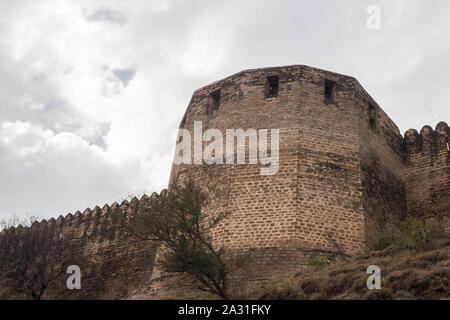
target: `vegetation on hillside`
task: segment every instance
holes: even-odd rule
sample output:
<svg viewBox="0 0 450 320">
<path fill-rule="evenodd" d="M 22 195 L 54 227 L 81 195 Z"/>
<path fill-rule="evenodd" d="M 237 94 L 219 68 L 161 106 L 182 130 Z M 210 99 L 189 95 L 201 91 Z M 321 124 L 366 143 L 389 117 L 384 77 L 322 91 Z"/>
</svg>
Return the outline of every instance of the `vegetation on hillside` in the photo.
<svg viewBox="0 0 450 320">
<path fill-rule="evenodd" d="M 311 260 L 309 268 L 294 275 L 290 278 L 276 283 L 270 283 L 258 289 L 250 298 L 259 299 L 293 299 L 298 300 L 335 299 L 450 299 L 450 235 L 442 233 L 442 227 L 435 225 L 430 225 L 418 219 L 408 218 L 396 229 L 391 231 L 389 237 L 381 239 L 375 250 L 362 253 L 354 257 L 345 259 L 331 264 L 322 263 L 321 261 Z M 372 265 L 381 267 L 381 290 L 368 290 L 367 285 L 367 280 L 371 274 L 366 274 L 367 268 Z"/>
</svg>

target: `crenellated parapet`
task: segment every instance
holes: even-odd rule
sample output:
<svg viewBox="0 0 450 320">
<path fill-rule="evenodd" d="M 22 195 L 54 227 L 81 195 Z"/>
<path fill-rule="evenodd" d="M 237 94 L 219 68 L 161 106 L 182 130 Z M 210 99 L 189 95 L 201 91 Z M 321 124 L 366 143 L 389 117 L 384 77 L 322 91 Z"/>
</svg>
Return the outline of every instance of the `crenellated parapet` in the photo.
<svg viewBox="0 0 450 320">
<path fill-rule="evenodd" d="M 438 123 L 435 129 L 428 125 L 424 126 L 419 133 L 414 129 L 406 131 L 404 138 L 408 159 L 412 164 L 427 161 L 432 161 L 437 158 L 445 158 L 449 156 L 449 140 L 450 130 L 447 123 L 442 121 Z"/>
<path fill-rule="evenodd" d="M 64 216 L 61 215 L 57 218 L 44 219 L 40 221 L 36 221 L 32 224 L 31 229 L 41 232 L 46 233 L 51 237 L 56 238 L 61 234 L 71 232 L 74 239 L 101 238 L 105 231 L 110 226 L 112 222 L 111 218 L 113 213 L 119 213 L 125 217 L 128 221 L 141 209 L 148 203 L 149 199 L 158 197 L 168 192 L 165 188 L 159 193 L 154 193 L 150 196 L 144 195 L 139 199 L 135 196 L 129 201 L 124 199 L 120 204 L 115 202 L 110 205 L 106 204 L 101 209 L 98 205 L 92 209 L 87 207 L 83 212 L 77 211 L 74 214 L 70 213 Z M 15 228 L 19 233 L 25 229 L 21 224 Z"/>
<path fill-rule="evenodd" d="M 450 231 L 450 223 L 449 219 L 450 213 L 450 149 L 449 145 L 450 129 L 446 122 L 439 122 L 433 131 L 432 126 L 426 125 L 420 131 L 420 133 L 413 129 L 408 130 L 405 134 L 404 141 L 406 153 L 405 176 L 405 184 L 407 192 L 407 198 L 408 214 L 411 215 L 439 221 L 446 229 Z"/>
<path fill-rule="evenodd" d="M 128 288 L 132 291 L 140 283 L 149 278 L 152 274 L 156 249 L 156 244 L 149 241 L 127 237 L 123 228 L 116 228 L 112 218 L 118 215 L 124 217 L 126 222 L 130 222 L 136 213 L 147 205 L 150 197 L 144 195 L 139 199 L 135 197 L 129 201 L 123 200 L 120 204 L 116 202 L 110 205 L 106 204 L 102 207 L 86 208 L 82 213 L 78 211 L 66 215 L 34 222 L 29 228 L 21 225 L 8 230 L 17 233 L 21 233 L 29 231 L 39 233 L 39 238 L 49 238 L 55 241 L 62 238 L 70 240 L 70 248 L 76 252 L 75 256 L 80 258 L 69 263 L 80 266 L 83 276 L 82 290 L 69 292 L 70 298 L 116 298 L 125 293 L 123 288 Z M 60 288 L 51 288 L 48 292 L 48 298 L 59 298 L 67 296 L 67 288 L 64 286 Z M 156 197 L 167 191 L 163 190 L 160 194 L 153 193 L 152 197 Z"/>
</svg>

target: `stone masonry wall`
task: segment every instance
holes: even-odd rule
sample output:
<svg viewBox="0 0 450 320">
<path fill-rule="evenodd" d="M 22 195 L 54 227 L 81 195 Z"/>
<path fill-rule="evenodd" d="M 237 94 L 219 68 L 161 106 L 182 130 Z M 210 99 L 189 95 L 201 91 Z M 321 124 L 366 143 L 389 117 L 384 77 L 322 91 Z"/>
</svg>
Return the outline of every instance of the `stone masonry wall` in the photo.
<svg viewBox="0 0 450 320">
<path fill-rule="evenodd" d="M 154 244 L 148 241 L 132 240 L 124 236 L 123 232 L 112 227 L 111 218 L 113 214 L 124 215 L 129 221 L 139 208 L 146 205 L 148 197 L 144 196 L 141 200 L 134 198 L 130 203 L 125 200 L 120 205 L 115 203 L 111 206 L 106 205 L 102 208 L 87 209 L 82 213 L 78 212 L 47 221 L 36 222 L 31 226 L 56 241 L 61 234 L 72 234 L 71 248 L 77 253 L 70 264 L 77 265 L 81 268 L 81 290 L 68 290 L 64 282 L 55 282 L 50 284 L 43 297 L 45 299 L 111 299 L 125 297 L 140 284 L 150 279 L 152 273 L 156 248 Z M 10 291 L 0 276 L 0 296 L 5 299 L 22 298 Z"/>
<path fill-rule="evenodd" d="M 353 89 L 355 85 L 355 79 L 349 77 L 305 67 L 298 84 L 300 93 L 298 98 L 300 109 L 296 116 L 299 122 L 297 190 L 298 198 L 297 209 L 298 237 L 300 241 L 299 245 L 306 249 L 319 249 L 342 252 L 350 254 L 362 249 L 364 245 L 364 216 L 362 204 L 362 196 L 360 172 L 360 164 L 361 158 L 358 133 L 358 122 L 359 110 L 355 100 Z M 324 90 L 326 80 L 335 82 L 335 92 L 332 101 L 326 101 Z"/>
<path fill-rule="evenodd" d="M 267 269 L 275 265 L 286 271 L 308 262 L 299 257 L 294 263 L 277 257 L 276 250 L 298 250 L 308 252 L 321 250 L 331 255 L 341 253 L 350 254 L 371 246 L 396 225 L 425 197 L 443 212 L 441 220 L 448 219 L 448 153 L 441 137 L 439 159 L 432 164 L 421 155 L 419 160 L 411 160 L 411 152 L 407 150 L 405 140 L 394 123 L 354 78 L 304 66 L 288 66 L 243 71 L 195 91 L 180 127 L 193 131 L 194 121 L 202 121 L 203 131 L 209 128 L 219 129 L 225 137 L 226 129 L 280 129 L 280 168 L 276 176 L 260 176 L 261 165 L 248 164 L 248 143 L 246 151 L 247 161 L 245 165 L 173 165 L 171 182 L 182 181 L 191 174 L 201 185 L 219 185 L 219 195 L 210 207 L 211 212 L 221 209 L 229 211 L 230 216 L 214 233 L 217 244 L 240 250 L 248 248 L 270 250 L 270 254 L 260 256 L 260 261 L 265 261 Z M 428 178 L 429 189 L 434 190 L 434 195 L 424 195 L 419 182 L 432 165 L 435 175 Z M 278 97 L 266 98 L 268 78 L 278 76 Z M 334 84 L 331 100 L 326 98 L 325 88 L 330 82 Z M 220 96 L 219 104 L 214 105 L 213 93 Z M 419 169 L 421 161 L 428 161 L 425 168 Z M 441 178 L 435 178 L 437 167 Z M 420 201 L 417 194 L 423 194 Z"/>
<path fill-rule="evenodd" d="M 321 251 L 330 254 L 350 254 L 358 251 L 377 240 L 390 227 L 406 216 L 406 194 L 403 173 L 404 167 L 403 138 L 395 125 L 370 96 L 354 78 L 304 66 L 287 66 L 243 71 L 195 91 L 180 126 L 193 133 L 194 121 L 202 121 L 203 130 L 211 128 L 220 130 L 225 138 L 226 129 L 280 129 L 280 164 L 278 173 L 273 176 L 260 176 L 261 164 L 248 164 L 248 143 L 246 147 L 246 165 L 173 165 L 171 182 L 184 181 L 189 175 L 205 186 L 214 184 L 219 186 L 219 195 L 208 209 L 213 212 L 222 208 L 231 214 L 227 219 L 214 233 L 217 244 L 233 249 L 253 249 L 270 250 L 270 254 L 262 255 L 258 261 L 265 261 L 266 267 L 278 266 L 280 270 L 288 270 L 308 263 L 305 259 L 297 259 L 294 263 L 277 256 L 277 250 L 301 250 L 309 252 Z M 278 97 L 266 98 L 268 77 L 278 76 Z M 327 81 L 333 81 L 335 85 L 331 102 L 325 98 L 324 88 Z M 219 105 L 214 106 L 211 93 L 221 92 Z"/>
<path fill-rule="evenodd" d="M 403 140 L 398 128 L 372 98 L 360 87 L 355 91 L 358 96 L 355 102 L 359 106 L 360 114 L 359 121 L 359 129 L 361 161 L 360 165 L 362 182 L 363 198 L 362 204 L 364 209 L 365 229 L 365 243 L 367 247 L 372 247 L 382 237 L 386 236 L 390 229 L 397 224 L 407 216 L 405 181 L 403 173 L 405 167 L 404 163 Z"/>
<path fill-rule="evenodd" d="M 430 126 L 423 127 L 419 134 L 416 130 L 408 130 L 405 135 L 406 155 L 406 164 L 405 173 L 407 196 L 408 215 L 419 217 L 423 217 L 440 223 L 445 227 L 447 231 L 450 231 L 450 153 L 449 142 L 450 130 L 448 126 L 445 122 L 440 122 L 434 131 Z"/>
</svg>

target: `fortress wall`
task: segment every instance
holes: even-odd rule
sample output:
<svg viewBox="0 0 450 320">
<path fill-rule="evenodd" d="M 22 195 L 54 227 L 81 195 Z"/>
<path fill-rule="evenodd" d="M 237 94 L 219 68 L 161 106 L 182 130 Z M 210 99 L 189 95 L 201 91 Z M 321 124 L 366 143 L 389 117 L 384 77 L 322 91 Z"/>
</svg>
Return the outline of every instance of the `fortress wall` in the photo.
<svg viewBox="0 0 450 320">
<path fill-rule="evenodd" d="M 358 134 L 358 110 L 353 102 L 351 89 L 353 85 L 353 78 L 311 68 L 305 68 L 300 81 L 300 110 L 299 119 L 300 125 L 298 191 L 298 234 L 303 246 L 308 248 L 351 253 L 357 251 L 364 246 L 364 216 L 361 204 L 360 158 Z M 324 95 L 324 86 L 325 80 L 336 81 L 334 102 L 326 103 Z"/>
<path fill-rule="evenodd" d="M 360 130 L 361 174 L 363 198 L 362 204 L 364 208 L 365 230 L 365 236 L 366 246 L 370 247 L 377 243 L 379 239 L 387 234 L 391 228 L 395 226 L 406 217 L 406 198 L 405 183 L 403 175 L 404 165 L 403 140 L 398 128 L 393 122 L 363 88 L 359 87 L 355 92 L 357 93 L 355 104 L 359 106 L 360 112 L 359 122 Z"/>
<path fill-rule="evenodd" d="M 296 80 L 301 70 L 293 68 L 262 69 L 244 73 L 240 80 L 240 99 L 226 103 L 210 119 L 211 127 L 223 129 L 230 128 L 279 130 L 279 169 L 276 175 L 264 176 L 260 173 L 261 165 L 238 165 L 233 165 L 229 172 L 229 195 L 228 210 L 232 213 L 221 229 L 222 238 L 230 247 L 238 249 L 251 248 L 264 248 L 277 247 L 282 248 L 298 246 L 296 223 L 297 208 L 296 199 L 298 136 L 298 118 L 299 114 L 298 97 L 298 84 Z M 265 98 L 267 76 L 279 76 L 279 89 L 277 97 Z M 270 154 L 270 143 L 267 150 Z"/>
<path fill-rule="evenodd" d="M 192 98 L 181 126 L 192 131 L 194 120 L 203 121 L 204 127 L 220 129 L 224 135 L 227 128 L 280 129 L 280 171 L 274 176 L 260 176 L 260 165 L 173 165 L 171 182 L 176 176 L 185 177 L 189 171 L 200 183 L 213 180 L 223 185 L 221 199 L 232 216 L 215 232 L 216 240 L 233 248 L 301 248 L 305 250 L 323 249 L 332 252 L 339 250 L 350 252 L 360 249 L 364 243 L 364 215 L 361 203 L 362 191 L 361 183 L 359 125 L 360 110 L 356 107 L 353 89 L 358 85 L 353 78 L 303 66 L 290 66 L 245 71 L 197 90 Z M 267 76 L 279 75 L 279 97 L 265 99 Z M 324 101 L 324 79 L 337 81 L 336 103 L 328 104 Z M 209 94 L 220 88 L 221 96 L 219 109 L 211 114 L 206 113 L 211 102 Z"/>
<path fill-rule="evenodd" d="M 230 215 L 213 233 L 216 242 L 234 250 L 252 249 L 256 256 L 251 267 L 253 281 L 261 281 L 288 273 L 303 267 L 312 259 L 316 257 L 332 258 L 337 250 L 323 232 L 314 233 L 316 228 L 320 228 L 324 219 L 335 224 L 341 221 L 338 216 L 344 209 L 332 218 L 327 217 L 328 212 L 316 212 L 314 207 L 305 208 L 298 202 L 305 198 L 302 194 L 310 185 L 313 189 L 317 183 L 312 175 L 309 185 L 306 185 L 298 173 L 304 165 L 304 159 L 309 159 L 308 150 L 301 148 L 302 132 L 308 132 L 310 128 L 301 128 L 302 120 L 306 126 L 310 122 L 305 116 L 302 104 L 302 94 L 308 95 L 309 80 L 301 81 L 305 69 L 299 65 L 294 67 L 272 68 L 245 71 L 197 90 L 192 98 L 181 126 L 193 131 L 194 121 L 203 121 L 204 129 L 211 128 L 219 129 L 225 137 L 225 129 L 280 129 L 280 161 L 278 174 L 271 176 L 261 176 L 260 171 L 261 165 L 248 164 L 244 165 L 173 165 L 171 183 L 178 177 L 182 181 L 190 174 L 203 186 L 218 184 L 220 190 L 219 195 L 208 209 L 212 212 L 221 208 L 226 208 Z M 279 87 L 278 98 L 265 98 L 267 76 L 279 76 Z M 217 111 L 207 115 L 208 106 L 211 102 L 209 94 L 221 88 L 220 106 Z M 317 93 L 323 97 L 323 83 L 317 83 Z M 309 216 L 318 216 L 317 221 L 309 222 Z M 327 125 L 326 131 L 322 132 L 323 138 L 330 132 Z M 308 108 L 314 112 L 314 104 L 312 100 Z M 318 158 L 326 157 L 326 153 L 319 153 Z M 346 224 L 341 231 L 345 239 L 344 229 L 348 229 Z M 249 280 L 249 276 L 242 276 L 242 280 Z M 317 201 L 312 199 L 310 203 L 314 206 Z M 308 138 L 313 142 L 315 134 Z M 322 193 L 325 197 L 327 191 L 323 189 Z M 337 192 L 334 198 L 341 198 Z M 358 223 L 363 223 L 361 215 Z M 165 281 L 161 288 L 170 282 Z M 322 210 L 327 207 L 323 203 Z"/>
<path fill-rule="evenodd" d="M 233 298 L 238 299 L 245 299 L 257 289 L 266 284 L 272 285 L 275 279 L 282 280 L 288 279 L 300 271 L 310 267 L 307 262 L 316 259 L 316 261 L 329 261 L 335 257 L 328 250 L 294 248 L 272 248 L 261 248 L 252 250 L 252 256 L 257 257 L 253 261 L 228 278 L 228 287 Z M 198 289 L 198 284 L 193 278 L 186 274 L 172 274 L 165 277 L 160 277 L 148 282 L 135 291 L 131 299 L 196 299 L 200 300 L 211 299 L 217 299 L 217 296 L 205 292 Z"/>
<path fill-rule="evenodd" d="M 124 296 L 139 284 L 149 279 L 152 272 L 156 246 L 149 241 L 131 240 L 120 231 L 112 227 L 111 218 L 112 214 L 119 214 L 126 215 L 127 219 L 131 219 L 140 206 L 144 206 L 147 198 L 143 197 L 140 201 L 135 198 L 131 203 L 124 201 L 120 206 L 116 203 L 111 206 L 106 205 L 101 210 L 98 206 L 92 210 L 87 208 L 83 214 L 79 212 L 55 219 L 45 220 L 33 224 L 31 228 L 57 241 L 61 235 L 72 235 L 71 248 L 75 253 L 73 261 L 68 262 L 81 268 L 81 290 L 68 290 L 65 281 L 69 276 L 56 274 L 62 281 L 52 282 L 43 297 L 49 299 L 110 299 Z M 0 280 L 1 284 L 0 292 L 8 292 L 5 282 Z M 14 298 L 8 295 L 8 299 Z"/>
<path fill-rule="evenodd" d="M 297 194 L 296 190 L 298 161 L 298 120 L 299 116 L 298 93 L 298 83 L 296 79 L 301 73 L 300 68 L 274 69 L 274 73 L 269 69 L 242 72 L 198 90 L 194 94 L 185 116 L 184 126 L 192 132 L 194 121 L 203 121 L 204 129 L 211 128 L 219 129 L 225 138 L 226 129 L 268 129 L 270 138 L 270 129 L 280 129 L 280 161 L 278 174 L 271 176 L 264 176 L 260 174 L 261 165 L 248 164 L 248 143 L 247 141 L 246 165 L 178 165 L 173 167 L 171 181 L 174 182 L 176 176 L 180 176 L 182 182 L 190 173 L 202 186 L 215 185 L 219 188 L 218 196 L 207 209 L 211 212 L 222 209 L 227 210 L 231 215 L 212 232 L 217 245 L 223 244 L 232 250 L 261 249 L 257 258 L 259 274 L 266 278 L 273 275 L 263 272 L 266 267 L 277 266 L 279 272 L 290 269 L 291 261 L 280 258 L 286 254 L 283 248 L 299 246 L 298 232 L 296 228 L 297 202 Z M 279 75 L 279 92 L 277 98 L 265 99 L 266 82 L 269 75 Z M 206 111 L 210 102 L 209 93 L 221 88 L 220 106 L 214 113 L 207 115 Z M 263 253 L 267 250 L 271 250 L 271 254 Z M 270 143 L 268 149 L 270 155 Z"/>
<path fill-rule="evenodd" d="M 440 122 L 434 131 L 430 126 L 423 127 L 419 134 L 416 130 L 408 130 L 405 134 L 405 140 L 407 160 L 407 166 L 405 170 L 408 215 L 421 217 L 442 223 L 446 230 L 450 232 L 450 223 L 449 219 L 450 209 L 450 159 L 449 142 L 450 130 L 445 122 Z"/>
</svg>

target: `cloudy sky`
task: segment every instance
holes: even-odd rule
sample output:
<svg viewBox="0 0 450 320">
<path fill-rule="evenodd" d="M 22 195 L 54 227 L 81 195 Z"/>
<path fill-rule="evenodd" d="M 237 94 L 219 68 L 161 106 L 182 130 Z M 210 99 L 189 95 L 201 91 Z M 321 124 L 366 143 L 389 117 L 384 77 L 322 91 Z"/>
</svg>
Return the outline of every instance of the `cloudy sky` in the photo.
<svg viewBox="0 0 450 320">
<path fill-rule="evenodd" d="M 355 76 L 398 125 L 402 133 L 410 128 L 419 129 L 427 124 L 434 126 L 441 120 L 450 121 L 450 1 L 416 0 L 277 1 L 245 0 L 234 1 L 156 0 L 107 1 L 42 0 L 36 1 L 0 0 L 0 217 L 30 213 L 46 218 L 112 202 L 131 194 L 159 191 L 167 185 L 173 153 L 172 134 L 177 127 L 194 89 L 247 68 L 303 64 Z M 381 8 L 381 29 L 373 30 L 367 29 L 367 8 L 373 4 Z"/>
</svg>

